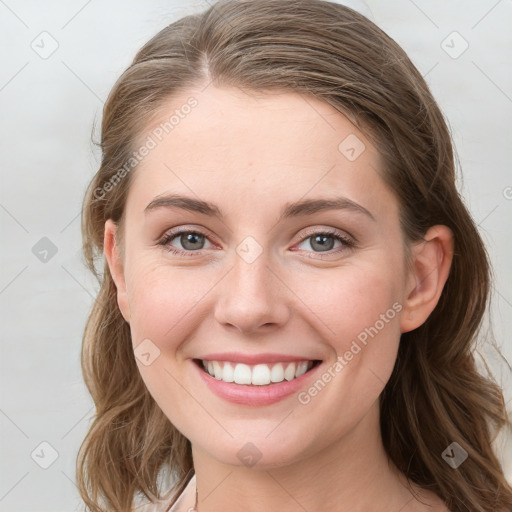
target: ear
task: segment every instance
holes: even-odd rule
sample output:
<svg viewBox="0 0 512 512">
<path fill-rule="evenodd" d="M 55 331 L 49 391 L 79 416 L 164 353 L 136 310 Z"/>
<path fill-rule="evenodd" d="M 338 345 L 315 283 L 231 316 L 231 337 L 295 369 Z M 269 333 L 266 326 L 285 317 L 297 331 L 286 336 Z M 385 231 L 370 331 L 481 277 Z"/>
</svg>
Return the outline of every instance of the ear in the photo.
<svg viewBox="0 0 512 512">
<path fill-rule="evenodd" d="M 111 274 L 117 289 L 117 303 L 124 318 L 129 324 L 130 316 L 130 310 L 126 288 L 124 268 L 117 240 L 116 241 L 117 226 L 112 219 L 108 219 L 105 224 L 104 235 L 104 254 Z"/>
<path fill-rule="evenodd" d="M 447 226 L 437 225 L 430 228 L 426 233 L 423 241 L 413 246 L 411 250 L 413 259 L 412 267 L 408 274 L 405 302 L 400 322 L 402 332 L 408 332 L 422 325 L 434 309 L 437 304 L 449 274 L 453 256 L 453 233 Z"/>
</svg>

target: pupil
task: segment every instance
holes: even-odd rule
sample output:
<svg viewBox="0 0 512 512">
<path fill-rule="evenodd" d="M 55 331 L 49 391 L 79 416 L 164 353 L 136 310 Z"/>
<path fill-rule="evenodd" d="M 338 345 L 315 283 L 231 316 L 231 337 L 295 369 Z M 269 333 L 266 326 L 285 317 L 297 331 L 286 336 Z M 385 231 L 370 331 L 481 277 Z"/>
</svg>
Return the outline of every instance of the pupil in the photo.
<svg viewBox="0 0 512 512">
<path fill-rule="evenodd" d="M 313 238 L 313 242 L 311 244 L 312 248 L 316 249 L 315 248 L 314 244 L 319 243 L 319 248 L 322 250 L 331 250 L 334 243 L 333 238 L 329 235 L 317 235 Z M 327 238 L 331 240 L 331 242 L 326 244 L 326 243 Z"/>
<path fill-rule="evenodd" d="M 202 235 L 196 234 L 185 234 L 187 235 L 182 235 L 182 243 L 183 247 L 190 249 L 197 249 L 197 245 L 195 246 L 193 245 L 199 241 L 196 239 Z M 189 243 L 193 244 L 192 245 L 191 247 L 187 247 L 188 242 Z"/>
</svg>

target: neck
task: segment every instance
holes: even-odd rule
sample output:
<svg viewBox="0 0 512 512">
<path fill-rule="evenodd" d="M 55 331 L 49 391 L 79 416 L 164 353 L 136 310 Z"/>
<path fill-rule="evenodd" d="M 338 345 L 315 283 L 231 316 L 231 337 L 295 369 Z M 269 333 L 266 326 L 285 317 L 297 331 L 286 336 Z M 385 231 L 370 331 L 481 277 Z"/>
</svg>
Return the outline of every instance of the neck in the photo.
<svg viewBox="0 0 512 512">
<path fill-rule="evenodd" d="M 329 510 L 340 512 L 359 510 L 399 510 L 414 499 L 406 484 L 405 479 L 388 459 L 380 436 L 378 403 L 377 401 L 367 415 L 349 432 L 341 438 L 308 456 L 297 457 L 295 461 L 286 465 L 279 464 L 249 467 L 225 464 L 213 458 L 206 452 L 192 445 L 198 495 L 198 512 L 207 512 L 219 510 L 242 509 L 249 512 L 259 512 L 265 510 L 279 510 L 283 512 L 290 512 L 302 509 L 314 512 Z"/>
</svg>

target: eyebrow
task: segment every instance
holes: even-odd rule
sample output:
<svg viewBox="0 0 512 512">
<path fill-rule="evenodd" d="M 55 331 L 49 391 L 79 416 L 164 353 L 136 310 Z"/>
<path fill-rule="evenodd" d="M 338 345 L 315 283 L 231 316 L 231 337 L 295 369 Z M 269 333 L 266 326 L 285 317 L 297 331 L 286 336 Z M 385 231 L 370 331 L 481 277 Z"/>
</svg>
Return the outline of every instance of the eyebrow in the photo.
<svg viewBox="0 0 512 512">
<path fill-rule="evenodd" d="M 361 213 L 368 217 L 374 221 L 376 220 L 370 211 L 357 203 L 347 198 L 341 197 L 330 199 L 323 198 L 303 200 L 292 203 L 287 203 L 280 214 L 278 222 L 284 219 L 304 215 L 312 214 L 327 210 L 346 210 Z M 212 203 L 194 198 L 175 194 L 169 194 L 154 198 L 146 207 L 144 211 L 145 214 L 160 208 L 178 208 L 193 212 L 224 219 L 224 215 L 216 205 Z"/>
</svg>

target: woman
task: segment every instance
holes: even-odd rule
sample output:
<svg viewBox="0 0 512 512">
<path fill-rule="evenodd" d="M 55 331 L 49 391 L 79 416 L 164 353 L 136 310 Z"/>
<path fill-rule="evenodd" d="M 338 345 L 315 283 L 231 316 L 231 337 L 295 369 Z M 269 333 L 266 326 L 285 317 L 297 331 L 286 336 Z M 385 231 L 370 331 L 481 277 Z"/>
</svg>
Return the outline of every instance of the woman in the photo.
<svg viewBox="0 0 512 512">
<path fill-rule="evenodd" d="M 79 489 L 89 510 L 130 511 L 138 505 L 137 494 L 156 504 L 141 510 L 269 510 L 506 511 L 512 508 L 512 494 L 490 442 L 507 420 L 501 389 L 476 371 L 472 349 L 489 293 L 489 264 L 481 238 L 456 189 L 452 146 L 446 124 L 422 77 L 398 45 L 366 18 L 344 6 L 318 0 L 223 0 L 200 15 L 188 16 L 164 28 L 140 50 L 111 92 L 104 109 L 101 144 L 104 158 L 84 198 L 83 232 L 85 256 L 93 273 L 97 257 L 106 257 L 101 287 L 85 330 L 82 361 L 85 379 L 97 407 L 96 417 L 81 448 L 77 464 Z"/>
</svg>

